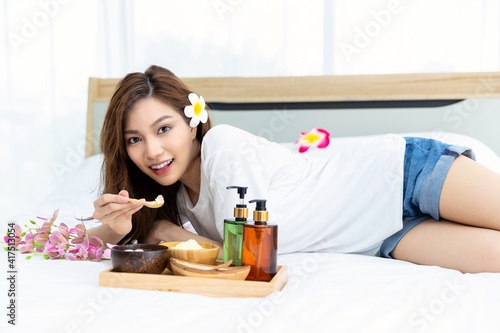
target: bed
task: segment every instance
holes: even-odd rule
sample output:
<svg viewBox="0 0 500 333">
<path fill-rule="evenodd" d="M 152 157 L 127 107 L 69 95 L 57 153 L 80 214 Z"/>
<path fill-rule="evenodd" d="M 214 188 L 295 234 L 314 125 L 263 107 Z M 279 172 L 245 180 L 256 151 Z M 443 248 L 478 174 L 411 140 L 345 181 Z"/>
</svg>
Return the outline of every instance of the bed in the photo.
<svg viewBox="0 0 500 333">
<path fill-rule="evenodd" d="M 13 270 L 6 266 L 7 279 L 2 279 L 4 312 L 1 331 L 72 332 L 202 331 L 213 332 L 499 332 L 500 325 L 500 273 L 463 274 L 454 270 L 354 254 L 316 253 L 292 253 L 278 256 L 278 264 L 286 266 L 288 280 L 284 288 L 265 297 L 214 297 L 190 293 L 99 287 L 99 274 L 112 266 L 109 260 L 95 261 L 46 260 L 38 256 L 26 261 L 26 255 L 17 254 Z M 206 98 L 210 105 L 215 123 L 230 123 L 282 143 L 291 149 L 300 132 L 319 127 L 328 129 L 337 145 L 349 145 L 351 141 L 389 132 L 431 137 L 472 147 L 475 151 L 478 161 L 500 173 L 500 139 L 497 128 L 500 118 L 500 73 L 471 73 L 437 74 L 417 74 L 325 77 L 231 78 L 185 78 L 187 84 Z M 59 220 L 71 225 L 78 223 L 75 217 L 91 216 L 93 209 L 92 203 L 99 191 L 99 174 L 101 158 L 96 144 L 106 105 L 118 80 L 91 78 L 89 84 L 87 135 L 87 159 L 61 185 L 34 210 L 22 212 L 9 220 L 23 225 L 37 216 L 50 216 L 55 209 L 59 209 Z M 11 300 L 15 303 L 16 327 L 8 324 Z M 7 252 L 2 251 L 2 263 L 9 263 Z"/>
</svg>

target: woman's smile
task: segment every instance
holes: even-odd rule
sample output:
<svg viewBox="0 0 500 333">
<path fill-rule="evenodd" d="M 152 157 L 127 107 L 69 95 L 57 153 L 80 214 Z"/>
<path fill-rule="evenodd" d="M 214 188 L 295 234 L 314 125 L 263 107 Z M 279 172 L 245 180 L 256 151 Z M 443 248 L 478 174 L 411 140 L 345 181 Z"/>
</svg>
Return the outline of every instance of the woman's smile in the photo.
<svg viewBox="0 0 500 333">
<path fill-rule="evenodd" d="M 166 174 L 171 168 L 174 159 L 171 159 L 152 165 L 150 167 L 155 174 L 159 176 Z"/>
</svg>

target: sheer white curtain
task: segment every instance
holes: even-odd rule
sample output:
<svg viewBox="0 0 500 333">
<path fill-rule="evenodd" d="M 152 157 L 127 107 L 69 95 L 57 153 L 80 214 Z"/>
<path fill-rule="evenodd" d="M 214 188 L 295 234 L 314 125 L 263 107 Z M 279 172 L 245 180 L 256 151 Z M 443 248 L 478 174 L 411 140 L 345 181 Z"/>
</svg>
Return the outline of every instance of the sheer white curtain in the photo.
<svg viewBox="0 0 500 333">
<path fill-rule="evenodd" d="M 2 191 L 0 195 L 0 216 L 2 220 L 36 204 L 60 183 L 68 173 L 74 170 L 82 160 L 82 149 L 84 134 L 87 76 L 102 74 L 102 65 L 99 52 L 100 35 L 99 8 L 97 1 L 16 1 L 2 0 L 0 4 L 0 69 L 1 73 L 0 80 L 0 140 L 0 180 Z"/>
<path fill-rule="evenodd" d="M 87 80 L 89 76 L 118 77 L 132 71 L 142 71 L 151 64 L 158 64 L 169 68 L 180 76 L 266 76 L 420 72 L 499 71 L 500 14 L 498 1 L 492 0 L 475 1 L 469 0 L 368 0 L 360 1 L 338 0 L 188 0 L 184 1 L 164 0 L 0 0 L 0 186 L 0 217 L 2 221 L 28 207 L 33 207 L 80 165 L 84 157 Z"/>
</svg>

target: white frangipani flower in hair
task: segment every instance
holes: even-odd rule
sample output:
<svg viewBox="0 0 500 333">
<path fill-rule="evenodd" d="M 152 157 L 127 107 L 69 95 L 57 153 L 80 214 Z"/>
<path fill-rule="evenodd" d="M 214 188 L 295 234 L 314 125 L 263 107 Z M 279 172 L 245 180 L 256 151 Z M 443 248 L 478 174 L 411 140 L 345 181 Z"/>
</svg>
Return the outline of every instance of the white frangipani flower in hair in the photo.
<svg viewBox="0 0 500 333">
<path fill-rule="evenodd" d="M 206 123 L 208 119 L 208 114 L 205 108 L 205 101 L 203 97 L 198 95 L 194 93 L 189 93 L 188 98 L 191 103 L 191 105 L 186 106 L 184 109 L 184 113 L 186 117 L 191 118 L 189 126 L 195 128 L 200 123 Z"/>
</svg>

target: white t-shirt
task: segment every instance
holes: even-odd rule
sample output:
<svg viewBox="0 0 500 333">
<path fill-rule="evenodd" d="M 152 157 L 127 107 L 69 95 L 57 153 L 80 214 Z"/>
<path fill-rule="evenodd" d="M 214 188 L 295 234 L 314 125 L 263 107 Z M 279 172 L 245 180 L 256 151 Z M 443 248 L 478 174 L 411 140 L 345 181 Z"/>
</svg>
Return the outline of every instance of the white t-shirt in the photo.
<svg viewBox="0 0 500 333">
<path fill-rule="evenodd" d="M 236 189 L 226 190 L 226 186 L 248 186 L 245 202 L 254 199 L 266 199 L 269 218 L 268 224 L 278 224 L 278 253 L 287 253 L 299 251 L 327 251 L 341 253 L 361 253 L 375 255 L 384 239 L 402 228 L 403 171 L 405 140 L 402 136 L 390 135 L 361 138 L 348 147 L 337 147 L 334 138 L 327 148 L 310 150 L 303 154 L 295 153 L 281 144 L 275 143 L 228 125 L 219 125 L 212 128 L 204 137 L 201 152 L 201 182 L 199 200 L 193 207 L 184 188 L 179 193 L 179 212 L 188 219 L 199 234 L 217 241 L 222 241 L 224 219 L 233 218 L 233 210 L 239 199 Z M 248 204 L 250 220 L 253 216 L 254 204 Z"/>
</svg>

